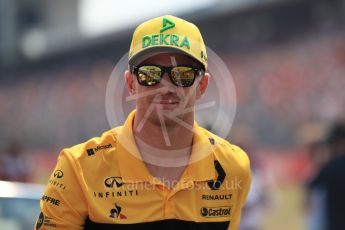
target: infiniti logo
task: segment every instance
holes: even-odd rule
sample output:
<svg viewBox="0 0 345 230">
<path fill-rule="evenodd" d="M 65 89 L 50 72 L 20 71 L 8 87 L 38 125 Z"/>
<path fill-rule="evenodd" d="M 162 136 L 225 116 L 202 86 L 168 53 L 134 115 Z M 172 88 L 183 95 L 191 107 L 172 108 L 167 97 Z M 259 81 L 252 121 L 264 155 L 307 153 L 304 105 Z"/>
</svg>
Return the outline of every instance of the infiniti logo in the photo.
<svg viewBox="0 0 345 230">
<path fill-rule="evenodd" d="M 60 170 L 56 170 L 53 175 L 55 178 L 62 178 L 63 176 L 63 172 Z"/>
<path fill-rule="evenodd" d="M 105 186 L 109 188 L 113 188 L 115 183 L 116 187 L 120 187 L 124 184 L 122 180 L 122 177 L 109 177 L 107 178 L 106 178 L 104 182 Z"/>
</svg>

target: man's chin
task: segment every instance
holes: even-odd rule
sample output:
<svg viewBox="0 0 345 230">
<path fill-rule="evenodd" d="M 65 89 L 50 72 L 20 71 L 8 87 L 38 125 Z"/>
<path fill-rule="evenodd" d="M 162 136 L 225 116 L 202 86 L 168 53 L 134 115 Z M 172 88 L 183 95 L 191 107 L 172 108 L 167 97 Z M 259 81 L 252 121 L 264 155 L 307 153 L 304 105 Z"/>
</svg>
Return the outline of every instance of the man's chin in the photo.
<svg viewBox="0 0 345 230">
<path fill-rule="evenodd" d="M 156 125 L 161 127 L 162 126 L 168 126 L 166 127 L 176 126 L 177 124 L 168 114 L 172 112 L 165 111 L 164 113 L 162 112 L 159 118 L 158 114 L 154 116 L 150 119 L 152 123 Z"/>
</svg>

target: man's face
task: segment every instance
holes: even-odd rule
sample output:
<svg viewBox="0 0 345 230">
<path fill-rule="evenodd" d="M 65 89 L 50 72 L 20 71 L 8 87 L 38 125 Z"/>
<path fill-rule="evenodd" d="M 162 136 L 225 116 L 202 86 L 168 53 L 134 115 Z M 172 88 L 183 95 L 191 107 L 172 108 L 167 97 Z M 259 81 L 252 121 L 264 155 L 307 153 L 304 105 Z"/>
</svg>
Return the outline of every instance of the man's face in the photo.
<svg viewBox="0 0 345 230">
<path fill-rule="evenodd" d="M 176 125 L 176 119 L 184 121 L 193 114 L 196 100 L 201 97 L 207 87 L 208 79 L 208 73 L 203 76 L 198 76 L 191 87 L 178 87 L 172 83 L 167 73 L 164 73 L 162 80 L 157 85 L 151 86 L 143 86 L 138 83 L 136 75 L 126 72 L 125 76 L 127 84 L 131 94 L 137 96 L 136 104 L 137 112 L 154 124 L 161 126 L 163 121 L 165 125 Z M 165 67 L 182 66 L 191 66 L 189 67 L 199 68 L 199 64 L 191 58 L 185 55 L 177 53 L 161 53 L 149 56 L 136 63 L 138 65 L 156 65 Z"/>
</svg>

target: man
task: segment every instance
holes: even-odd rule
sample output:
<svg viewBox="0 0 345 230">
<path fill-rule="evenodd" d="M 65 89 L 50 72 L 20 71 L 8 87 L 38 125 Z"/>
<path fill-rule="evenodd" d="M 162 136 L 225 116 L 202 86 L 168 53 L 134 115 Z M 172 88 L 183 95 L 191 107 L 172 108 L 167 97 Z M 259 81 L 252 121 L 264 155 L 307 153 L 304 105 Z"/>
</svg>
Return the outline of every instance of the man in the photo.
<svg viewBox="0 0 345 230">
<path fill-rule="evenodd" d="M 41 201 L 41 213 L 35 229 L 156 229 L 160 228 L 173 229 L 237 229 L 240 219 L 241 208 L 245 202 L 250 185 L 250 167 L 247 155 L 239 148 L 198 126 L 194 119 L 194 104 L 206 91 L 208 81 L 206 48 L 198 28 L 194 25 L 179 18 L 167 15 L 150 20 L 140 25 L 134 32 L 129 54 L 129 67 L 124 76 L 130 96 L 136 99 L 136 110 L 130 113 L 124 125 L 106 132 L 101 136 L 62 151 Z"/>
<path fill-rule="evenodd" d="M 345 178 L 345 120 L 340 120 L 335 123 L 330 130 L 328 137 L 326 141 L 330 152 L 330 160 L 322 166 L 319 171 L 309 184 L 309 193 L 311 206 L 312 206 L 310 214 L 310 229 L 333 230 L 338 230 L 345 229 L 345 220 L 343 216 L 345 204 L 344 196 L 345 190 L 344 178 Z"/>
</svg>

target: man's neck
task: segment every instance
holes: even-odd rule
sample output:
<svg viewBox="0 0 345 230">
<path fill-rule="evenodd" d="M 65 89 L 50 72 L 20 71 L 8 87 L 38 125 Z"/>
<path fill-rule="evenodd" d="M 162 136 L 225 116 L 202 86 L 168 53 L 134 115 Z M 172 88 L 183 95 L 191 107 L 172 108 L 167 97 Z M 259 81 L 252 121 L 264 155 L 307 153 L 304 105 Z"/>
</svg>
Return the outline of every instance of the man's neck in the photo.
<svg viewBox="0 0 345 230">
<path fill-rule="evenodd" d="M 142 128 L 138 130 L 141 125 L 140 123 L 143 118 L 138 114 L 136 114 L 133 123 L 133 134 L 135 138 L 138 149 L 148 169 L 152 175 L 168 181 L 172 180 L 177 181 L 183 172 L 188 163 L 192 149 L 193 139 L 193 130 L 178 124 L 170 125 L 165 126 L 165 132 L 161 126 L 153 123 L 148 120 L 143 124 Z M 188 117 L 184 117 L 183 121 L 191 127 L 194 125 L 194 114 L 191 113 Z"/>
</svg>

